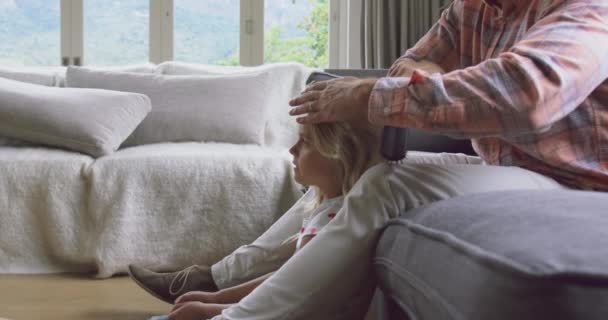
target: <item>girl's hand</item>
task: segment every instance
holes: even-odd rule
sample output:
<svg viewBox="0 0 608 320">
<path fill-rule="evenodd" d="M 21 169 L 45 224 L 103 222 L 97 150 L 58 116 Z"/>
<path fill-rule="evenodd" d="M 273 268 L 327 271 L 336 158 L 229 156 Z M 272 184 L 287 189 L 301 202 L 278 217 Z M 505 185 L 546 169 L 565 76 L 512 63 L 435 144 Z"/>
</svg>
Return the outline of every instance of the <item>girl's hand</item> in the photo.
<svg viewBox="0 0 608 320">
<path fill-rule="evenodd" d="M 209 319 L 217 315 L 221 314 L 222 308 L 216 305 L 205 304 L 201 302 L 188 302 L 176 304 L 171 312 L 168 316 L 169 320 L 194 320 Z"/>
<path fill-rule="evenodd" d="M 179 297 L 175 300 L 175 305 L 182 303 L 194 301 L 205 303 L 217 303 L 218 301 L 216 293 L 199 291 L 192 291 L 184 294 Z"/>
<path fill-rule="evenodd" d="M 360 79 L 352 77 L 344 77 L 326 81 L 322 81 L 311 84 L 299 96 L 292 99 L 289 103 L 293 108 L 290 112 L 291 116 L 306 115 L 297 119 L 300 124 L 309 124 L 329 122 L 348 122 L 354 125 L 368 125 L 368 103 L 370 94 L 377 79 Z"/>
</svg>

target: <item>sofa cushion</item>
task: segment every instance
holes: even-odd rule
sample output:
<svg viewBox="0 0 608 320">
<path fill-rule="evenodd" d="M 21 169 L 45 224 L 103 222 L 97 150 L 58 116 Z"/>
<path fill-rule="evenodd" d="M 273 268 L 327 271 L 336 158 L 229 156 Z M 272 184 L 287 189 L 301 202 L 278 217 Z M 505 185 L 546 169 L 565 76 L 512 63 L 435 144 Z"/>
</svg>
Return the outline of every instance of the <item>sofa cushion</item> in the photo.
<svg viewBox="0 0 608 320">
<path fill-rule="evenodd" d="M 299 63 L 274 63 L 251 67 L 235 66 L 222 66 L 187 63 L 170 61 L 158 65 L 157 72 L 166 75 L 216 75 L 241 74 L 267 72 L 272 83 L 272 90 L 268 91 L 267 101 L 268 107 L 268 115 L 265 122 L 264 137 L 264 146 L 283 148 L 289 148 L 298 140 L 298 125 L 294 118 L 287 113 L 291 108 L 288 103 L 292 98 L 300 94 L 305 87 L 305 81 L 313 70 Z"/>
<path fill-rule="evenodd" d="M 608 315 L 608 194 L 604 193 L 562 190 L 558 191 L 521 191 L 492 192 L 463 196 L 431 204 L 405 213 L 398 219 L 389 222 L 378 244 L 374 264 L 382 290 L 414 319 L 603 319 Z"/>
<path fill-rule="evenodd" d="M 211 265 L 244 244 L 250 243 L 266 230 L 301 197 L 300 186 L 292 179 L 292 158 L 288 151 L 252 145 L 186 142 L 147 145 L 121 149 L 109 156 L 97 159 L 76 153 L 56 149 L 0 147 L 0 273 L 26 273 L 93 272 L 100 279 L 125 272 L 128 264 L 133 263 L 152 267 L 156 270 L 179 270 L 193 264 Z M 264 266 L 271 269 L 285 260 L 265 255 Z"/>
<path fill-rule="evenodd" d="M 59 86 L 62 76 L 65 72 L 66 67 L 12 67 L 2 66 L 0 69 L 0 77 L 13 80 L 30 83 L 48 86 Z"/>
<path fill-rule="evenodd" d="M 67 67 L 59 66 L 2 66 L 0 69 L 0 77 L 25 82 L 49 86 L 65 87 L 65 75 Z M 125 72 L 150 73 L 156 73 L 156 65 L 151 63 L 145 63 L 143 64 L 139 64 L 116 66 L 92 66 L 88 68 L 96 70 L 101 70 Z"/>
<path fill-rule="evenodd" d="M 116 66 L 88 66 L 86 67 L 93 70 L 108 71 L 122 72 L 145 73 L 152 74 L 156 72 L 157 66 L 152 63 L 143 63 L 141 64 L 124 65 Z M 64 68 L 63 72 L 59 73 L 56 80 L 55 86 L 66 87 L 66 75 L 67 67 L 62 67 Z"/>
<path fill-rule="evenodd" d="M 16 139 L 38 144 L 60 147 L 88 154 L 97 157 L 109 154 L 116 150 L 150 111 L 150 100 L 145 95 L 104 90 L 90 89 L 56 88 L 0 78 L 0 137 Z"/>
<path fill-rule="evenodd" d="M 238 75 L 216 76 L 174 76 L 93 70 L 85 68 L 69 67 L 67 71 L 67 87 L 96 88 L 142 93 L 150 97 L 152 104 L 152 111 L 126 142 L 126 146 L 165 142 L 188 141 L 210 141 L 243 144 L 263 144 L 264 120 L 266 116 L 266 96 L 269 89 L 267 73 L 257 73 Z"/>
</svg>

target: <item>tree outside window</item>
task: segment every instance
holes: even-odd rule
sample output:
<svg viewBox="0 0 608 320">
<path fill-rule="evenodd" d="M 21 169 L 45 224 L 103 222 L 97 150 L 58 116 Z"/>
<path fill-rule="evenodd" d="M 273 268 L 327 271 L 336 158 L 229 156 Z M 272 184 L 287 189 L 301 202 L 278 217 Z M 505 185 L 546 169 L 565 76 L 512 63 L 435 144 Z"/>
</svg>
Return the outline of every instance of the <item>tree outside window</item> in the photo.
<svg viewBox="0 0 608 320">
<path fill-rule="evenodd" d="M 264 36 L 264 63 L 283 62 L 299 62 L 310 67 L 327 68 L 329 60 L 328 42 L 329 38 L 329 5 L 328 0 L 283 0 L 283 4 L 277 0 L 266 1 L 265 18 L 267 23 Z M 216 62 L 222 65 L 238 65 L 238 52 L 234 52 L 229 58 Z M 299 16 L 295 22 L 293 16 L 305 10 L 308 14 Z"/>
</svg>

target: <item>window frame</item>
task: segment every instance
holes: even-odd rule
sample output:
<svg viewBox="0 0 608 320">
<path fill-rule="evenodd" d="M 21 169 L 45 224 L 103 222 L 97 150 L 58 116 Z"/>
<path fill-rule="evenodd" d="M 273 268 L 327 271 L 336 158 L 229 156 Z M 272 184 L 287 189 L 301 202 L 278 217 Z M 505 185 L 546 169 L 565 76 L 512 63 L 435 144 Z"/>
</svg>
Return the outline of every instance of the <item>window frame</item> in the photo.
<svg viewBox="0 0 608 320">
<path fill-rule="evenodd" d="M 245 66 L 252 66 L 264 64 L 264 0 L 240 0 L 240 17 L 239 64 Z M 157 64 L 174 59 L 174 0 L 150 0 L 149 25 L 149 62 Z M 83 0 L 61 0 L 61 65 L 84 65 L 86 58 L 83 51 L 84 35 L 83 12 Z M 349 47 L 349 38 L 355 38 L 348 33 L 349 23 L 349 16 L 353 16 L 351 8 L 360 7 L 360 0 L 330 0 L 329 5 L 330 22 L 329 27 L 329 68 L 343 68 L 348 66 L 349 57 L 354 54 L 345 49 Z M 353 4 L 348 1 L 353 1 L 359 5 Z"/>
<path fill-rule="evenodd" d="M 60 0 L 60 4 L 61 12 L 60 16 L 61 34 L 60 40 L 61 44 L 61 59 L 60 64 L 64 66 L 71 65 L 83 65 L 83 47 L 83 0 Z"/>
</svg>

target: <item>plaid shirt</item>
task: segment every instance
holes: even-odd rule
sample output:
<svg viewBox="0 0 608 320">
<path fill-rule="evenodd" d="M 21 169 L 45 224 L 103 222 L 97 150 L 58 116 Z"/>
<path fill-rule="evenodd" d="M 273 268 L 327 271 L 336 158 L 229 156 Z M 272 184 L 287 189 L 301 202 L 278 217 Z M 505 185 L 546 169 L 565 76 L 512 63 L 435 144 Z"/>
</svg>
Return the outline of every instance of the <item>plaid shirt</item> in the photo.
<svg viewBox="0 0 608 320">
<path fill-rule="evenodd" d="M 393 77 L 379 79 L 372 92 L 369 103 L 369 118 L 374 123 L 394 126 L 418 128 L 459 138 L 472 138 L 474 150 L 489 164 L 522 167 L 551 177 L 563 184 L 575 188 L 608 191 L 608 0 L 455 0 L 443 13 L 440 19 L 420 41 L 393 64 L 392 71 L 406 58 L 417 61 L 424 60 L 436 63 L 445 70 L 444 74 L 429 74 L 417 69 L 409 78 Z"/>
</svg>

